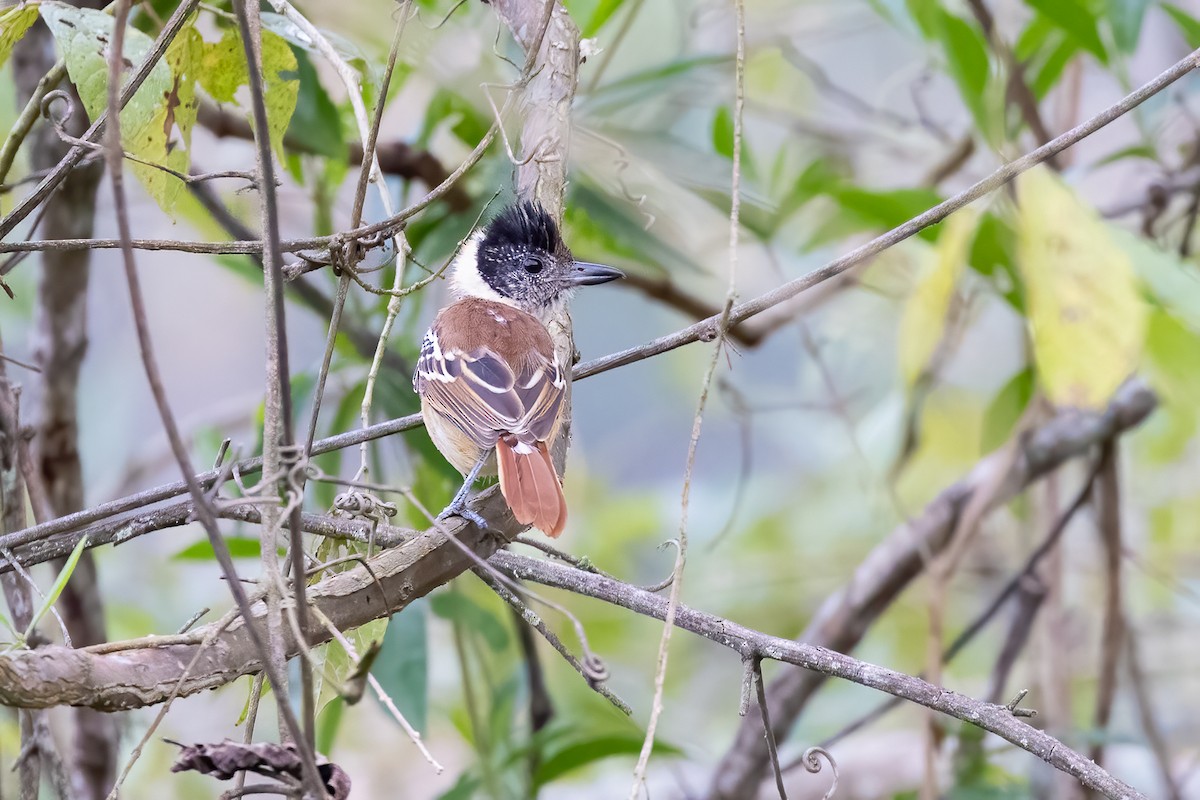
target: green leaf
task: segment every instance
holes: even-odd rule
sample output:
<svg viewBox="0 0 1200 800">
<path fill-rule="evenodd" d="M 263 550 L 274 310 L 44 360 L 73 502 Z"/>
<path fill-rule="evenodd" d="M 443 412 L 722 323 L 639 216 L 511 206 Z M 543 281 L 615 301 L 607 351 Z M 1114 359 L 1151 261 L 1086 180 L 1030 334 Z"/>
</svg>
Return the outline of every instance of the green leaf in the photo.
<svg viewBox="0 0 1200 800">
<path fill-rule="evenodd" d="M 15 44 L 33 24 L 38 18 L 38 3 L 30 3 L 9 8 L 0 13 L 0 67 L 4 64 L 10 55 Z"/>
<path fill-rule="evenodd" d="M 332 752 L 344 715 L 346 704 L 342 697 L 336 697 L 322 709 L 317 718 L 317 726 L 315 746 L 318 752 L 327 754 Z"/>
<path fill-rule="evenodd" d="M 471 800 L 476 797 L 476 790 L 480 788 L 481 780 L 470 770 L 463 772 L 453 786 L 445 792 L 438 796 L 437 800 Z"/>
<path fill-rule="evenodd" d="M 205 43 L 202 58 L 202 68 L 199 78 L 202 88 L 217 102 L 233 102 L 238 87 L 248 84 L 248 74 L 239 36 L 235 30 L 228 29 L 217 43 Z"/>
<path fill-rule="evenodd" d="M 947 59 L 949 73 L 958 86 L 963 100 L 972 113 L 982 131 L 991 127 L 987 124 L 985 98 L 989 72 L 988 48 L 981 32 L 977 27 L 955 15 L 942 11 L 937 16 L 936 34 L 940 40 Z"/>
<path fill-rule="evenodd" d="M 264 82 L 264 95 L 269 133 L 272 146 L 282 160 L 284 154 L 282 142 L 297 104 L 300 83 L 297 60 L 288 43 L 279 36 L 264 29 L 262 33 L 262 55 Z"/>
<path fill-rule="evenodd" d="M 378 619 L 348 631 L 344 635 L 353 647 L 355 655 L 353 659 L 340 641 L 332 641 L 325 649 L 325 658 L 322 684 L 318 692 L 321 707 L 342 696 L 348 679 L 355 673 L 360 659 L 365 657 L 374 644 L 384 636 L 388 620 Z"/>
<path fill-rule="evenodd" d="M 195 100 L 191 86 L 193 67 L 190 61 L 196 41 L 195 30 L 188 27 L 180 36 L 169 57 L 156 63 L 146 80 L 121 113 L 122 143 L 126 151 L 141 159 L 182 172 L 186 171 L 189 161 L 190 130 L 195 118 Z M 41 4 L 41 13 L 63 54 L 69 76 L 76 86 L 89 118 L 95 120 L 107 107 L 108 44 L 113 32 L 113 17 L 99 11 L 72 7 L 56 1 Z M 180 180 L 152 167 L 135 163 L 130 167 L 160 206 L 169 214 L 183 185 Z M 123 53 L 128 73 L 143 61 L 153 46 L 152 38 L 133 28 L 126 31 Z"/>
<path fill-rule="evenodd" d="M 601 760 L 618 755 L 634 755 L 640 752 L 644 739 L 639 731 L 568 739 L 566 744 L 558 748 L 539 764 L 533 778 L 534 788 L 542 787 L 565 774 Z M 680 748 L 656 740 L 654 750 L 657 756 L 681 756 Z"/>
<path fill-rule="evenodd" d="M 1161 7 L 1172 19 L 1183 35 L 1189 47 L 1195 49 L 1200 47 L 1200 20 L 1173 4 L 1164 2 Z"/>
<path fill-rule="evenodd" d="M 1012 377 L 992 400 L 985 412 L 981 434 L 981 452 L 988 453 L 998 448 L 1009 438 L 1033 396 L 1035 385 L 1034 371 L 1027 367 Z"/>
<path fill-rule="evenodd" d="M 449 128 L 460 141 L 474 145 L 488 132 L 492 121 L 489 115 L 484 114 L 458 94 L 445 89 L 439 89 L 430 100 L 425 112 L 422 130 L 415 143 L 420 146 L 427 146 L 439 124 L 446 120 L 453 120 Z"/>
<path fill-rule="evenodd" d="M 1034 354 L 1041 384 L 1050 400 L 1057 405 L 1093 409 L 1102 409 L 1118 386 L 1132 373 L 1141 356 L 1147 311 L 1128 255 L 1114 242 L 1105 223 L 1048 169 L 1040 166 L 1018 177 L 1018 265 L 1024 280 Z"/>
<path fill-rule="evenodd" d="M 972 248 L 969 263 L 976 272 L 990 279 L 996 291 L 1018 311 L 1024 314 L 1024 301 L 1021 289 L 1020 277 L 1016 270 L 1014 253 L 1016 247 L 1014 230 L 996 214 L 987 213 L 982 216 Z"/>
<path fill-rule="evenodd" d="M 586 38 L 594 36 L 623 4 L 624 0 L 601 0 L 583 28 L 582 35 Z"/>
<path fill-rule="evenodd" d="M 282 142 L 296 108 L 300 85 L 299 66 L 290 46 L 282 37 L 268 30 L 262 30 L 263 87 L 270 141 L 281 160 L 285 157 Z M 248 84 L 249 76 L 240 38 L 235 29 L 226 31 L 219 42 L 205 45 L 202 60 L 201 85 L 207 93 L 219 102 L 233 102 L 238 88 Z"/>
<path fill-rule="evenodd" d="M 1094 169 L 1127 159 L 1138 158 L 1156 162 L 1160 160 L 1156 149 L 1152 144 L 1141 143 L 1122 147 L 1103 157 L 1096 160 L 1091 166 Z"/>
<path fill-rule="evenodd" d="M 848 185 L 834 188 L 829 193 L 846 211 L 850 211 L 863 222 L 862 229 L 895 227 L 941 202 L 941 196 L 931 189 L 911 188 L 876 191 Z M 918 235 L 924 239 L 932 241 L 938 236 L 936 228 L 927 228 Z"/>
<path fill-rule="evenodd" d="M 434 614 L 444 619 L 458 622 L 468 629 L 480 634 L 494 652 L 502 651 L 508 644 L 509 636 L 507 629 L 491 612 L 476 603 L 461 591 L 450 590 L 438 593 L 430 598 L 430 607 Z"/>
<path fill-rule="evenodd" d="M 1165 250 L 1153 242 L 1115 225 L 1109 224 L 1108 231 L 1116 245 L 1131 258 L 1139 278 L 1155 301 L 1182 319 L 1195 330 L 1200 330 L 1200 284 L 1195 263 L 1181 259 L 1176 252 Z"/>
<path fill-rule="evenodd" d="M 1025 0 L 1026 4 L 1043 15 L 1077 41 L 1081 47 L 1093 54 L 1103 64 L 1108 64 L 1108 56 L 1098 32 L 1097 19 L 1089 9 L 1075 0 Z"/>
<path fill-rule="evenodd" d="M 1040 14 L 1034 14 L 1018 38 L 1013 48 L 1013 54 L 1019 62 L 1025 63 L 1035 59 L 1039 53 L 1045 51 L 1050 45 L 1051 37 L 1056 35 L 1065 36 L 1050 20 Z"/>
<path fill-rule="evenodd" d="M 1156 463 L 1170 463 L 1185 455 L 1192 444 L 1200 419 L 1200 371 L 1195 368 L 1197 355 L 1200 351 L 1200 334 L 1163 309 L 1153 309 L 1147 326 L 1145 375 L 1160 401 L 1161 408 L 1150 420 L 1144 435 L 1139 437 L 1148 457 Z"/>
<path fill-rule="evenodd" d="M 1112 28 L 1114 41 L 1118 49 L 1124 53 L 1132 53 L 1137 47 L 1145 14 L 1150 4 L 1150 0 L 1106 0 L 1107 13 L 1105 16 Z"/>
<path fill-rule="evenodd" d="M 250 537 L 226 536 L 225 541 L 230 553 L 233 558 L 258 558 L 261 553 L 260 539 Z M 188 561 L 208 561 L 215 560 L 215 553 L 209 540 L 205 538 L 198 541 L 174 554 L 171 558 L 175 560 Z"/>
<path fill-rule="evenodd" d="M 938 27 L 938 16 L 941 9 L 938 0 L 905 0 L 910 16 L 917 25 L 923 36 L 927 39 L 932 39 L 936 38 Z"/>
<path fill-rule="evenodd" d="M 63 566 L 50 590 L 43 599 L 42 603 L 31 619 L 24 633 L 22 638 L 27 640 L 45 615 L 57 601 L 77 566 L 87 544 L 87 536 L 83 535 L 75 546 Z"/>
<path fill-rule="evenodd" d="M 1036 98 L 1043 99 L 1057 83 L 1066 67 L 1080 50 L 1077 41 L 1067 36 L 1061 36 L 1057 44 L 1049 50 L 1039 66 L 1032 70 L 1032 78 L 1029 82 L 1030 88 Z"/>
<path fill-rule="evenodd" d="M 924 372 L 942 340 L 955 290 L 967 258 L 978 220 L 976 216 L 968 212 L 959 212 L 946 223 L 944 231 L 933 249 L 927 249 L 927 258 L 923 259 L 922 273 L 904 307 L 899 327 L 898 338 L 900 371 L 907 387 L 911 389 Z"/>
<path fill-rule="evenodd" d="M 345 160 L 346 148 L 340 113 L 321 83 L 311 60 L 304 51 L 293 46 L 293 54 L 298 64 L 299 86 L 297 103 L 287 131 L 287 141 L 306 151 L 332 158 Z"/>
<path fill-rule="evenodd" d="M 152 124 L 153 130 L 165 132 L 167 136 L 165 147 L 148 159 L 185 175 L 190 167 L 191 140 L 198 113 L 198 101 L 195 89 L 197 78 L 201 69 L 203 52 L 203 40 L 195 28 L 189 25 L 180 31 L 165 53 L 165 60 L 171 71 L 172 85 L 156 115 Z M 161 170 L 134 162 L 129 166 L 148 192 L 165 211 L 173 216 L 185 184 L 182 180 Z"/>
<path fill-rule="evenodd" d="M 413 727 L 422 732 L 427 731 L 428 703 L 428 666 L 427 601 L 420 598 L 392 617 L 388 623 L 381 651 L 375 662 L 372 673 L 403 715 Z"/>
<path fill-rule="evenodd" d="M 731 111 L 728 106 L 722 105 L 716 109 L 712 124 L 712 139 L 714 152 L 732 161 L 734 142 L 734 123 Z"/>
</svg>

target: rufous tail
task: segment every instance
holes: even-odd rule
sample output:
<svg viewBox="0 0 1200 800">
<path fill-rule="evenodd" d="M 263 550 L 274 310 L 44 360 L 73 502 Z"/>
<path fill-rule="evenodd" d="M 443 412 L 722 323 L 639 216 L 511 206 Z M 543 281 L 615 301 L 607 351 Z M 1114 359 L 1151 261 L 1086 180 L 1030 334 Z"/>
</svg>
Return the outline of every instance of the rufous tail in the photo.
<svg viewBox="0 0 1200 800">
<path fill-rule="evenodd" d="M 519 442 L 514 435 L 500 437 L 496 446 L 500 487 L 503 495 L 518 522 L 524 525 L 530 524 L 552 537 L 557 538 L 564 529 L 567 513 L 565 498 L 546 444 L 541 442 L 530 445 Z"/>
</svg>

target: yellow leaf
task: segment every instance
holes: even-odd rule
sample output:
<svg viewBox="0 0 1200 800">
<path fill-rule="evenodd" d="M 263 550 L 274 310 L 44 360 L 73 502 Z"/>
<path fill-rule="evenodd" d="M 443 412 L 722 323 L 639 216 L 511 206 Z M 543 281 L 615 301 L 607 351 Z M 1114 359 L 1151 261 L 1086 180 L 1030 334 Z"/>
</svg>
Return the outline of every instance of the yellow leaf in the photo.
<svg viewBox="0 0 1200 800">
<path fill-rule="evenodd" d="M 1039 167 L 1018 177 L 1018 265 L 1026 288 L 1027 310 L 1037 368 L 1047 396 L 1056 405 L 1096 409 L 1103 407 L 1119 385 L 1135 370 L 1144 344 L 1147 310 L 1128 254 L 1116 244 L 1100 217 L 1046 168 Z"/>
<path fill-rule="evenodd" d="M 0 13 L 0 66 L 7 60 L 15 44 L 38 18 L 38 7 L 35 2 L 27 5 L 11 7 Z"/>
<path fill-rule="evenodd" d="M 970 245 L 978 223 L 977 215 L 964 211 L 950 218 L 935 247 L 925 249 L 915 287 L 905 304 L 900 322 L 898 338 L 900 370 L 906 386 L 911 388 L 922 374 L 941 342 L 957 282 L 968 257 Z"/>
</svg>

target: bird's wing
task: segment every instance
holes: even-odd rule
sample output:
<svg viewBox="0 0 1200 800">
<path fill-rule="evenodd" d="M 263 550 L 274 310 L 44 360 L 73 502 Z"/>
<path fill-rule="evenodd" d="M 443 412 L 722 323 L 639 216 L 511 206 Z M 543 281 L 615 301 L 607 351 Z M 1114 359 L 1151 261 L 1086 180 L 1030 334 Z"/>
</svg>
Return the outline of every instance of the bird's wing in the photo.
<svg viewBox="0 0 1200 800">
<path fill-rule="evenodd" d="M 515 364 L 491 347 L 477 347 L 469 351 L 444 346 L 436 325 L 426 334 L 414 377 L 414 387 L 432 408 L 453 422 L 481 448 L 492 448 L 499 435 L 507 433 L 528 444 L 547 440 L 553 432 L 560 411 L 565 385 L 564 374 L 553 355 L 531 348 L 519 354 Z"/>
</svg>

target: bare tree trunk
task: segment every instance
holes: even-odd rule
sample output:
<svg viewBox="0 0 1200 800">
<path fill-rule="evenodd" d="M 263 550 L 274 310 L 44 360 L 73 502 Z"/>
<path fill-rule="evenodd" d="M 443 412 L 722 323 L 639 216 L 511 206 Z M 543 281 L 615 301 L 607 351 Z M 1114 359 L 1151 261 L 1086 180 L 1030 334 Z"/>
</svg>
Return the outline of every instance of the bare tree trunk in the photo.
<svg viewBox="0 0 1200 800">
<path fill-rule="evenodd" d="M 89 251 L 43 253 L 35 350 L 44 382 L 36 440 L 39 473 L 44 483 L 51 514 L 59 516 L 84 508 L 84 495 L 78 437 L 78 379 L 87 344 L 86 300 L 89 272 Z M 73 745 L 71 778 L 75 795 L 90 800 L 103 800 L 114 782 L 117 739 L 116 719 L 85 708 L 73 711 L 77 728 Z M 40 232 L 40 239 L 92 237 L 100 163 L 76 169 L 48 201 Z M 75 647 L 106 641 L 102 599 L 98 590 L 95 561 L 85 552 L 61 598 L 61 612 Z M 58 60 L 49 30 L 40 22 L 15 46 L 13 60 L 20 104 L 25 104 L 39 80 Z M 68 148 L 45 123 L 31 136 L 31 165 L 34 170 L 50 169 L 61 159 Z M 78 137 L 88 122 L 72 86 L 76 110 L 67 126 Z M 82 6 L 101 7 L 103 2 L 79 2 Z"/>
</svg>

